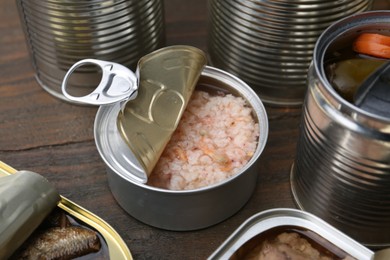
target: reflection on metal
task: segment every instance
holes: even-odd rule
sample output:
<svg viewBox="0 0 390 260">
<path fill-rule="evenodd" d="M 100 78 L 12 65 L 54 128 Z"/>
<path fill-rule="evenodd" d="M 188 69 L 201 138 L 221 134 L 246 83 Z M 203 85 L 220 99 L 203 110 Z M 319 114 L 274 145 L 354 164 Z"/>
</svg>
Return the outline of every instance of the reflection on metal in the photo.
<svg viewBox="0 0 390 260">
<path fill-rule="evenodd" d="M 247 0 L 238 1 L 234 0 L 209 0 L 210 20 L 208 46 L 211 64 L 235 75 L 243 80 L 256 91 L 264 103 L 284 106 L 289 105 L 296 106 L 302 104 L 306 90 L 307 71 L 311 61 L 314 47 L 318 37 L 324 29 L 334 22 L 346 16 L 371 9 L 372 0 L 342 0 L 338 1 L 320 0 L 266 0 L 257 1 Z"/>
<path fill-rule="evenodd" d="M 175 129 L 186 107 L 203 69 L 207 62 L 205 55 L 202 51 L 193 47 L 185 46 L 174 46 L 161 49 L 143 57 L 138 63 L 137 72 L 139 76 L 139 87 L 136 99 L 128 100 L 120 112 L 118 118 L 118 127 L 124 139 L 132 150 L 149 176 Z"/>
<path fill-rule="evenodd" d="M 109 254 L 110 259 L 121 260 L 133 260 L 132 256 L 126 244 L 117 232 L 107 223 L 99 217 L 76 204 L 64 197 L 60 195 L 60 200 L 57 206 L 58 207 L 65 211 L 65 212 L 79 221 L 91 227 L 97 231 L 104 239 L 107 244 L 108 248 Z M 0 162 L 0 178 L 14 174 L 18 172 L 17 170 L 8 165 L 1 161 Z"/>
<path fill-rule="evenodd" d="M 56 97 L 69 101 L 61 94 L 61 82 L 67 70 L 76 62 L 83 59 L 91 58 L 105 60 L 119 63 L 131 69 L 135 69 L 136 64 L 141 57 L 163 46 L 165 42 L 165 30 L 163 0 L 146 0 L 70 1 L 28 0 L 17 0 L 19 15 L 25 34 L 28 49 L 30 53 L 30 57 L 36 73 L 36 79 L 45 90 Z M 94 87 L 98 76 L 95 68 L 87 68 L 83 71 L 77 72 L 71 84 L 72 88 L 83 93 Z"/>
<path fill-rule="evenodd" d="M 353 238 L 370 247 L 377 247 L 390 246 L 390 119 L 365 111 L 342 98 L 331 85 L 325 73 L 324 58 L 326 52 L 332 52 L 347 43 L 351 44 L 357 35 L 365 31 L 376 32 L 390 32 L 390 11 L 377 11 L 355 15 L 342 20 L 329 27 L 321 36 L 316 46 L 312 65 L 309 70 L 308 81 L 308 94 L 305 100 L 296 157 L 291 173 L 291 181 L 293 194 L 297 204 L 300 208 L 318 216 Z"/>
</svg>

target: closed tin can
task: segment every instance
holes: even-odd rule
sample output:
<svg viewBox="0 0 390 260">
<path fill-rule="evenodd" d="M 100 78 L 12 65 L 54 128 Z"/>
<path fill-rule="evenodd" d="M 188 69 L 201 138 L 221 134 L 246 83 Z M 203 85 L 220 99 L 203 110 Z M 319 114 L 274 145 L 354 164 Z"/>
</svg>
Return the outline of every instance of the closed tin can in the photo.
<svg viewBox="0 0 390 260">
<path fill-rule="evenodd" d="M 361 32 L 369 32 L 390 34 L 390 11 L 376 11 L 350 16 L 330 26 L 320 37 L 314 50 L 313 61 L 308 73 L 308 90 L 304 105 L 296 157 L 291 173 L 291 185 L 293 194 L 297 204 L 300 208 L 312 213 L 364 244 L 373 247 L 390 246 L 390 119 L 372 114 L 361 109 L 341 97 L 332 86 L 327 77 L 324 66 L 324 60 L 327 53 L 336 44 L 351 43 Z"/>
<path fill-rule="evenodd" d="M 126 0 L 114 1 L 109 0 L 101 1 L 35 1 L 16 0 L 19 14 L 25 34 L 27 44 L 38 83 L 48 92 L 58 98 L 68 101 L 61 93 L 61 82 L 69 68 L 80 59 L 93 58 L 118 62 L 134 70 L 140 57 L 162 46 L 165 41 L 163 0 L 141 1 Z M 73 89 L 73 93 L 80 96 L 91 91 L 100 78 L 100 71 L 94 66 L 84 68 L 76 73 L 69 84 Z"/>
<path fill-rule="evenodd" d="M 210 20 L 208 43 L 211 64 L 239 77 L 252 87 L 265 103 L 283 106 L 296 106 L 302 104 L 306 90 L 306 81 L 307 71 L 310 64 L 315 44 L 318 37 L 330 24 L 344 17 L 371 9 L 372 0 L 343 0 L 337 1 L 315 0 L 310 1 L 304 0 L 291 1 L 287 0 L 251 0 L 237 1 L 209 0 Z"/>
<path fill-rule="evenodd" d="M 207 227 L 222 221 L 237 212 L 247 201 L 251 196 L 255 188 L 258 171 L 257 162 L 265 146 L 268 133 L 268 124 L 266 112 L 262 103 L 255 93 L 243 82 L 234 76 L 218 69 L 207 66 L 201 73 L 198 85 L 209 87 L 213 90 L 218 89 L 243 97 L 252 108 L 254 120 L 259 123 L 260 133 L 256 150 L 249 162 L 236 174 L 232 177 L 219 183 L 198 189 L 186 190 L 170 190 L 154 187 L 146 184 L 136 177 L 132 172 L 139 172 L 142 168 L 122 137 L 117 127 L 117 117 L 122 105 L 117 103 L 100 107 L 95 120 L 95 141 L 99 152 L 107 167 L 109 185 L 114 196 L 120 205 L 132 216 L 145 223 L 159 228 L 171 230 L 193 230 Z"/>
<path fill-rule="evenodd" d="M 260 212 L 251 217 L 235 230 L 231 236 L 225 240 L 222 244 L 208 259 L 277 259 L 273 257 L 278 250 L 277 246 L 273 247 L 278 235 L 294 234 L 287 240 L 282 242 L 283 246 L 283 250 L 282 259 L 288 259 L 290 244 L 294 257 L 298 255 L 299 259 L 321 259 L 318 254 L 313 254 L 304 258 L 299 253 L 309 251 L 308 247 L 313 247 L 323 256 L 327 256 L 323 259 L 353 259 L 368 260 L 372 258 L 373 252 L 319 218 L 309 213 L 295 209 L 281 208 L 277 208 Z M 265 244 L 267 248 L 261 252 L 261 256 L 255 257 L 258 253 L 258 247 Z M 298 245 L 303 244 L 302 239 L 308 241 L 302 246 Z M 244 258 L 250 256 L 252 258 Z"/>
</svg>

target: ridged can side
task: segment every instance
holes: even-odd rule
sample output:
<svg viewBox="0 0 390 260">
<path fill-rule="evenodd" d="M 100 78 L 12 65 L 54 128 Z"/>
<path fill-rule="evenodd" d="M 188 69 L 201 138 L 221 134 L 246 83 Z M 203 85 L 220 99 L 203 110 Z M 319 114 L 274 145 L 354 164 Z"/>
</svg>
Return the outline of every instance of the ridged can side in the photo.
<svg viewBox="0 0 390 260">
<path fill-rule="evenodd" d="M 210 0 L 209 5 L 209 21 L 208 44 L 211 65 L 234 74 L 243 80 L 255 90 L 264 103 L 282 106 L 302 106 L 306 89 L 306 77 L 317 38 L 329 25 L 344 17 L 372 9 L 372 0 L 353 0 L 331 1 L 318 0 L 308 1 L 303 0 L 293 1 L 268 0 L 252 1 L 234 1 Z"/>
<path fill-rule="evenodd" d="M 390 119 L 377 116 L 364 111 L 343 99 L 333 88 L 326 78 L 324 67 L 324 56 L 330 44 L 336 39 L 347 37 L 352 38 L 363 31 L 390 31 L 390 11 L 377 11 L 351 16 L 338 22 L 325 31 L 318 40 L 314 53 L 313 61 L 308 74 L 308 91 L 304 104 L 296 158 L 291 173 L 291 184 L 294 197 L 299 207 L 320 217 L 332 225 L 364 244 L 374 247 L 380 247 L 390 245 Z"/>
<path fill-rule="evenodd" d="M 86 2 L 78 1 L 70 3 L 61 1 L 54 2 L 50 1 L 36 1 L 16 0 L 19 16 L 25 35 L 27 45 L 37 81 L 48 92 L 58 98 L 68 101 L 61 93 L 61 83 L 67 71 L 75 62 L 87 58 L 92 58 L 116 62 L 135 70 L 138 60 L 143 56 L 163 46 L 165 42 L 164 7 L 162 0 L 142 1 L 127 0 L 117 1 L 90 1 Z M 95 88 L 95 84 L 100 75 L 96 67 L 85 67 L 76 72 L 71 84 L 79 96 Z"/>
</svg>

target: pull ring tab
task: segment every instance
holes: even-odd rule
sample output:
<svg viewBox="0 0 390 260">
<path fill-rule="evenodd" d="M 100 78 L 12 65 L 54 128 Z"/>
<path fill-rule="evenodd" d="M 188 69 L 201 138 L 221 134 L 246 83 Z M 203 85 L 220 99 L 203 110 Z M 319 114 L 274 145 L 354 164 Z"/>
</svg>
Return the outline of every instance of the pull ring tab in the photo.
<svg viewBox="0 0 390 260">
<path fill-rule="evenodd" d="M 77 103 L 93 105 L 104 105 L 135 98 L 137 93 L 138 85 L 138 80 L 135 73 L 126 67 L 118 63 L 110 62 L 94 59 L 84 59 L 77 62 L 69 69 L 64 78 L 61 86 L 64 96 L 70 100 Z M 98 87 L 89 94 L 84 96 L 78 97 L 70 95 L 67 91 L 67 86 L 68 80 L 73 72 L 80 67 L 89 64 L 93 64 L 99 66 L 102 71 L 102 77 Z"/>
</svg>

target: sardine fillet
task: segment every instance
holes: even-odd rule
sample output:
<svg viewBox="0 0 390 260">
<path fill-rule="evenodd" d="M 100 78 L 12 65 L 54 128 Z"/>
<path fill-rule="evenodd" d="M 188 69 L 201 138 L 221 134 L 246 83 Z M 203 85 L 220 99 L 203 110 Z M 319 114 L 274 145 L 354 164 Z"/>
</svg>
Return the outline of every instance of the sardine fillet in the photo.
<svg viewBox="0 0 390 260">
<path fill-rule="evenodd" d="M 22 259 L 69 259 L 90 253 L 99 251 L 101 246 L 100 243 L 99 238 L 95 232 L 87 229 L 75 226 L 63 228 L 56 227 L 52 228 L 34 238 L 32 242 L 23 252 L 21 256 Z"/>
</svg>

